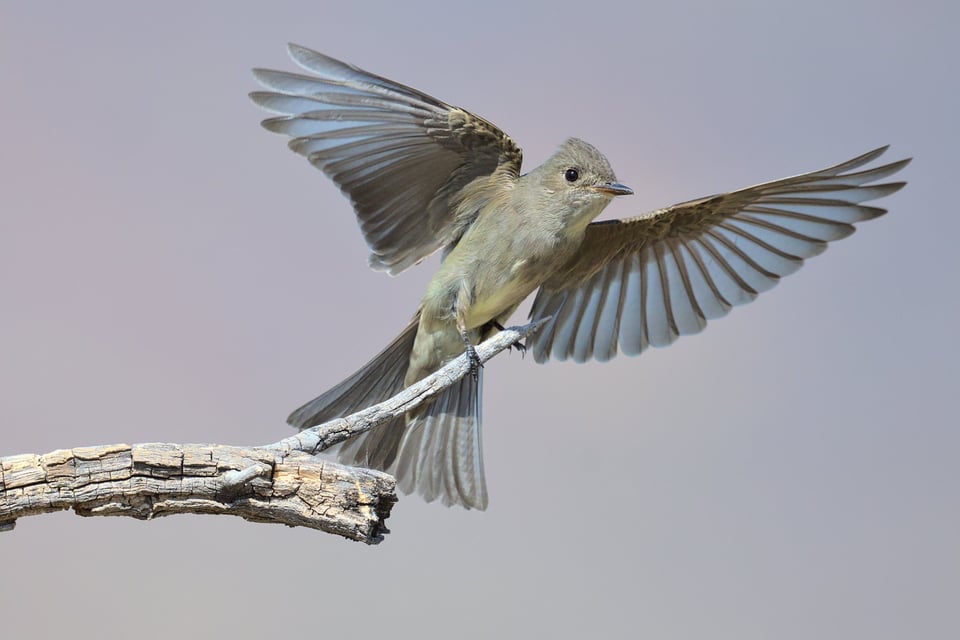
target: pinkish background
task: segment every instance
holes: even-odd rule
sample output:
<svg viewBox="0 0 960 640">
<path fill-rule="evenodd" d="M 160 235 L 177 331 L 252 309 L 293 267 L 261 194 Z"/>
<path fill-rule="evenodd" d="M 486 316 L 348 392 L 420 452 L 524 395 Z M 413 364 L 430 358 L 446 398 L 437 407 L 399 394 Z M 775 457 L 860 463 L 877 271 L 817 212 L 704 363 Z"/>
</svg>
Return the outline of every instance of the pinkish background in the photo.
<svg viewBox="0 0 960 640">
<path fill-rule="evenodd" d="M 761 299 L 669 349 L 602 365 L 536 364 L 505 354 L 486 366 L 484 443 L 491 507 L 481 514 L 403 498 L 394 511 L 386 542 L 375 549 L 314 532 L 217 517 L 168 518 L 149 523 L 61 514 L 23 520 L 0 540 L 0 633 L 4 638 L 251 637 L 535 638 L 884 639 L 959 637 L 960 537 L 958 393 L 957 116 L 960 111 L 956 3 L 936 2 L 450 3 L 141 3 L 1 2 L 0 12 L 0 455 L 115 442 L 267 443 L 288 435 L 286 413 L 353 371 L 398 332 L 415 307 L 435 261 L 395 279 L 366 269 L 366 250 L 347 202 L 324 177 L 257 124 L 264 114 L 247 100 L 253 66 L 293 69 L 284 44 L 294 40 L 483 114 L 517 138 L 533 168 L 570 135 L 598 145 L 636 195 L 613 203 L 606 216 L 628 216 L 684 200 L 826 166 L 888 142 L 891 160 L 913 154 L 908 189 L 881 202 L 892 212 L 839 244 Z"/>
</svg>

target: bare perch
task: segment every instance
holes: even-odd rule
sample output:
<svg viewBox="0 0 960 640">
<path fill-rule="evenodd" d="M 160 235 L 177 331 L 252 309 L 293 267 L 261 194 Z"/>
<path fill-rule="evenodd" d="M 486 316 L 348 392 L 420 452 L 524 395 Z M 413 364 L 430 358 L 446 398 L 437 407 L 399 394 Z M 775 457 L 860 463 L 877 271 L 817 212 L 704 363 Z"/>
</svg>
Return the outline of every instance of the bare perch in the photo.
<svg viewBox="0 0 960 640">
<path fill-rule="evenodd" d="M 380 472 L 348 467 L 296 451 L 282 459 L 267 450 L 216 445 L 189 445 L 150 443 L 133 445 L 122 444 L 54 451 L 41 456 L 29 454 L 3 458 L 0 462 L 0 522 L 11 522 L 19 517 L 71 508 L 80 516 L 121 515 L 144 519 L 181 513 L 236 515 L 251 521 L 270 522 L 314 528 L 369 543 L 379 542 L 386 530 L 383 523 L 396 499 L 394 478 Z"/>
<path fill-rule="evenodd" d="M 465 354 L 450 362 L 438 371 L 411 385 L 391 398 L 349 416 L 332 420 L 323 424 L 306 429 L 295 435 L 263 447 L 283 453 L 293 451 L 316 453 L 370 429 L 414 408 L 435 396 L 470 372 L 470 364 Z M 506 328 L 475 348 L 477 355 L 483 364 L 500 352 L 524 340 L 543 326 L 550 318 L 546 318 L 523 326 Z"/>
<path fill-rule="evenodd" d="M 161 443 L 119 444 L 54 451 L 43 455 L 25 454 L 0 458 L 0 531 L 12 529 L 17 518 L 68 509 L 84 516 L 121 515 L 144 519 L 182 513 L 235 515 L 251 521 L 310 527 L 370 544 L 378 543 L 388 531 L 384 524 L 396 499 L 395 479 L 379 471 L 345 466 L 313 455 L 347 438 L 363 432 L 423 403 L 470 371 L 466 357 L 461 357 L 390 399 L 355 414 L 320 425 L 273 444 L 256 447 Z M 476 348 L 483 362 L 540 328 L 542 322 L 504 330 Z"/>
</svg>

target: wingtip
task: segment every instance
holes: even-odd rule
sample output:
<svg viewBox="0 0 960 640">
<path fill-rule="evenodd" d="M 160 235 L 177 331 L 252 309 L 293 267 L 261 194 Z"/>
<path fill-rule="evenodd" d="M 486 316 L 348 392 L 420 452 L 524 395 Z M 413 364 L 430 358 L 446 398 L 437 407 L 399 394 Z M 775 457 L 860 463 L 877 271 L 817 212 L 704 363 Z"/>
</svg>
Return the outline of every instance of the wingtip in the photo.
<svg viewBox="0 0 960 640">
<path fill-rule="evenodd" d="M 899 182 L 887 183 L 885 186 L 890 190 L 884 195 L 890 195 L 899 191 L 907 185 L 907 181 L 897 181 Z"/>
<path fill-rule="evenodd" d="M 293 43 L 288 43 L 287 47 L 288 53 L 292 60 L 298 65 L 304 68 L 309 69 L 310 60 L 318 57 L 325 58 L 322 54 L 297 44 Z"/>
<path fill-rule="evenodd" d="M 263 109 L 272 113 L 278 113 L 286 115 L 284 112 L 271 108 L 270 101 L 278 95 L 274 92 L 266 91 L 252 91 L 247 94 L 249 99 L 255 104 Z"/>
<path fill-rule="evenodd" d="M 891 144 L 886 144 L 860 155 L 859 159 L 864 159 L 864 163 L 869 162 L 878 158 L 887 152 L 890 148 Z M 909 157 L 890 163 L 885 166 L 895 167 L 899 170 L 911 163 L 914 157 Z"/>
<path fill-rule="evenodd" d="M 287 50 L 290 56 L 295 59 L 297 55 L 306 52 L 311 52 L 308 48 L 293 42 L 287 42 Z"/>
<path fill-rule="evenodd" d="M 268 92 L 257 90 L 259 91 L 251 91 L 247 93 L 248 98 L 255 104 L 263 109 L 263 104 L 269 95 L 273 95 Z"/>
<path fill-rule="evenodd" d="M 339 64 L 343 63 L 322 53 L 294 43 L 288 43 L 288 53 L 294 62 L 299 66 L 309 71 L 316 73 L 316 68 L 333 63 Z"/>
<path fill-rule="evenodd" d="M 884 154 L 889 149 L 890 145 L 887 144 L 864 153 L 850 161 L 850 163 L 866 164 L 875 160 Z"/>
<path fill-rule="evenodd" d="M 913 161 L 913 157 L 911 156 L 887 164 L 886 167 L 894 168 L 895 171 L 899 171 L 908 165 Z M 863 155 L 872 157 L 870 159 L 875 159 L 885 153 L 889 149 L 891 145 L 887 144 Z"/>
<path fill-rule="evenodd" d="M 271 88 L 268 79 L 273 70 L 262 68 L 254 68 L 250 70 L 252 74 L 257 83 L 266 88 Z"/>
</svg>

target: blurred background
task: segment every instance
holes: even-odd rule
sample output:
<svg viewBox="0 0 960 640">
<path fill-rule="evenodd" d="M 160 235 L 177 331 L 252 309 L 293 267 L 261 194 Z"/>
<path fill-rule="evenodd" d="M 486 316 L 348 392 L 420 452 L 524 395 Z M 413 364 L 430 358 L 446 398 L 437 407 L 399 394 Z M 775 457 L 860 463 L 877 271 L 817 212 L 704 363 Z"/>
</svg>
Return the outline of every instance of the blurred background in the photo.
<svg viewBox="0 0 960 640">
<path fill-rule="evenodd" d="M 620 217 L 829 165 L 889 142 L 888 161 L 912 155 L 907 189 L 877 203 L 891 210 L 754 302 L 670 348 L 602 364 L 537 364 L 505 353 L 486 366 L 483 441 L 491 508 L 479 514 L 403 497 L 394 509 L 385 543 L 372 548 L 315 532 L 214 517 L 165 518 L 150 523 L 59 514 L 23 520 L 0 540 L 0 617 L 5 637 L 261 637 L 267 634 L 416 637 L 621 637 L 745 639 L 957 638 L 960 589 L 957 394 L 959 303 L 955 249 L 960 223 L 955 204 L 958 86 L 955 2 L 485 3 L 481 6 L 411 1 L 400 3 L 70 3 L 0 2 L 0 387 L 0 456 L 93 444 L 155 441 L 261 444 L 289 435 L 287 413 L 352 372 L 399 332 L 419 301 L 436 260 L 395 278 L 372 272 L 348 202 L 323 175 L 257 124 L 265 116 L 248 99 L 254 66 L 294 70 L 284 51 L 288 40 L 315 48 L 469 109 L 497 123 L 524 147 L 527 169 L 539 164 L 569 135 L 600 147 L 635 196 L 612 203 L 604 217 Z"/>
</svg>

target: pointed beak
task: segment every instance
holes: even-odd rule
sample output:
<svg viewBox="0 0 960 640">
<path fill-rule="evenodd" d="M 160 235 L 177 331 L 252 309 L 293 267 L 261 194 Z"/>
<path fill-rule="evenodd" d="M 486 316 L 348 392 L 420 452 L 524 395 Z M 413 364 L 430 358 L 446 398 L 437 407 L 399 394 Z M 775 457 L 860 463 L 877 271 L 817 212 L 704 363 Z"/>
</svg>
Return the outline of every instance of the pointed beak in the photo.
<svg viewBox="0 0 960 640">
<path fill-rule="evenodd" d="M 600 192 L 614 196 L 630 195 L 634 193 L 632 189 L 618 182 L 610 182 L 608 183 L 593 186 L 593 189 Z"/>
</svg>

